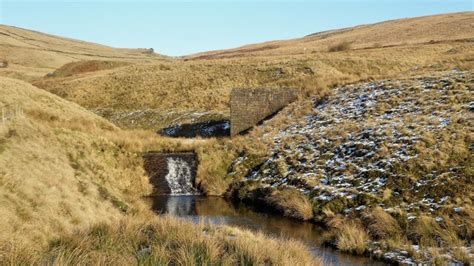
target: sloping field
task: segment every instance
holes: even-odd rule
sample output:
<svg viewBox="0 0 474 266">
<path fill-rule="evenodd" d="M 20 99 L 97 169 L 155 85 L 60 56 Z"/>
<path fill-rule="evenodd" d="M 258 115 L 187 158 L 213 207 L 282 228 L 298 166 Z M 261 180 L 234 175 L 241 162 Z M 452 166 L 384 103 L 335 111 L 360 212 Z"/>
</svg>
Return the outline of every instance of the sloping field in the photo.
<svg viewBox="0 0 474 266">
<path fill-rule="evenodd" d="M 124 211 L 128 211 L 131 201 L 147 193 L 150 188 L 146 177 L 139 160 L 133 160 L 133 154 L 112 140 L 111 135 L 119 134 L 120 130 L 105 120 L 76 105 L 21 81 L 5 78 L 0 78 L 0 107 L 6 114 L 6 121 L 0 120 L 0 217 L 3 228 L 0 234 L 0 240 L 6 240 L 10 238 L 29 238 L 41 242 L 60 233 L 67 232 L 73 228 L 92 224 L 102 221 L 113 221 L 119 218 Z"/>
<path fill-rule="evenodd" d="M 0 25 L 0 59 L 8 61 L 8 68 L 4 69 L 0 69 L 0 75 L 14 77 L 29 80 L 43 76 L 68 63 L 83 60 L 94 60 L 146 62 L 151 62 L 157 60 L 163 60 L 167 57 L 152 53 L 154 51 L 147 49 L 119 49 L 97 44 L 55 36 L 51 35 L 19 28 L 4 25 Z"/>
<path fill-rule="evenodd" d="M 358 49 L 377 48 L 381 47 L 432 43 L 451 41 L 472 41 L 474 37 L 474 12 L 463 12 L 465 13 L 446 14 L 431 16 L 412 18 L 388 21 L 374 24 L 364 25 L 354 27 L 311 34 L 302 38 L 280 41 L 272 41 L 259 44 L 254 44 L 232 49 L 217 51 L 212 51 L 188 56 L 189 59 L 202 59 L 219 58 L 265 56 L 293 55 L 327 51 L 336 46 L 345 43 L 349 44 L 351 49 Z"/>
</svg>

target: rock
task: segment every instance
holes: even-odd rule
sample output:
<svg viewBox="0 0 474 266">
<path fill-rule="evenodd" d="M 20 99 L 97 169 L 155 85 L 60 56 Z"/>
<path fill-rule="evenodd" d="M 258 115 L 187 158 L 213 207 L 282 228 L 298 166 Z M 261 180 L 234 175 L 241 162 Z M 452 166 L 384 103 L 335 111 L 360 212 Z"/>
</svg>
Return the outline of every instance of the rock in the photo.
<svg viewBox="0 0 474 266">
<path fill-rule="evenodd" d="M 151 254 L 152 250 L 151 246 L 149 245 L 145 245 L 141 247 L 140 247 L 136 254 L 136 255 L 138 259 L 142 259 L 147 257 Z"/>
</svg>

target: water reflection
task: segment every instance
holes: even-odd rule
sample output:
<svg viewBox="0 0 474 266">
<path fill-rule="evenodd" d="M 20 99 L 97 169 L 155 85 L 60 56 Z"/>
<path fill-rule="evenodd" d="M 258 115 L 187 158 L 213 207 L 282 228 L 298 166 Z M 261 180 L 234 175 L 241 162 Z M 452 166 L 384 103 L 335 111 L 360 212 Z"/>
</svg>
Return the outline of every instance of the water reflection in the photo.
<svg viewBox="0 0 474 266">
<path fill-rule="evenodd" d="M 260 212 L 256 212 L 246 206 L 233 204 L 221 198 L 215 197 L 189 196 L 158 196 L 149 198 L 153 208 L 157 213 L 168 214 L 188 219 L 194 222 L 198 222 L 202 220 L 218 224 L 225 224 L 247 228 L 253 230 L 259 230 L 271 235 L 295 238 L 305 242 L 310 246 L 315 255 L 322 257 L 326 264 L 337 265 L 386 265 L 383 263 L 374 261 L 364 257 L 350 255 L 341 253 L 331 248 L 325 248 L 320 246 L 320 236 L 322 232 L 321 228 L 311 223 L 292 220 L 279 216 Z"/>
<path fill-rule="evenodd" d="M 196 206 L 195 202 L 194 197 L 188 196 L 160 196 L 158 197 L 154 197 L 154 204 L 153 208 L 156 212 L 170 214 L 177 216 L 197 216 Z"/>
</svg>

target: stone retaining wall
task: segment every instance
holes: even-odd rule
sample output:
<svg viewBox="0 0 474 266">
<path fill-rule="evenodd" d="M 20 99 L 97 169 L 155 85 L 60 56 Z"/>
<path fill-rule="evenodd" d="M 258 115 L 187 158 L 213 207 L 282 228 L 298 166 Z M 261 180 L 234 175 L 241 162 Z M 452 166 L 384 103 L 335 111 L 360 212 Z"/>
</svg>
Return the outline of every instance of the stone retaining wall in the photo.
<svg viewBox="0 0 474 266">
<path fill-rule="evenodd" d="M 249 129 L 295 100 L 297 97 L 297 92 L 295 89 L 287 88 L 252 88 L 236 88 L 232 90 L 230 99 L 231 137 Z"/>
</svg>

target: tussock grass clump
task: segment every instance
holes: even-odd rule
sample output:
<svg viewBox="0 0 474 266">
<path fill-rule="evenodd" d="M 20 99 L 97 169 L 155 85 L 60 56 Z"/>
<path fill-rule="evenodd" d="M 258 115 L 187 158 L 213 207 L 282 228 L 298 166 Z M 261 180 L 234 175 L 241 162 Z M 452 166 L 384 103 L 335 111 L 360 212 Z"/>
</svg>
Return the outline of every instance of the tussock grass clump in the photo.
<svg viewBox="0 0 474 266">
<path fill-rule="evenodd" d="M 380 207 L 375 207 L 373 210 L 366 214 L 364 218 L 367 220 L 367 227 L 371 235 L 378 239 L 386 239 L 386 238 L 399 236 L 401 233 L 401 229 L 397 221 L 391 215 L 386 212 Z"/>
<path fill-rule="evenodd" d="M 288 188 L 280 191 L 278 190 L 273 191 L 270 195 L 266 197 L 265 201 L 276 209 L 276 210 L 281 212 L 285 216 L 302 220 L 310 220 L 313 216 L 312 204 L 308 199 L 297 190 Z"/>
<path fill-rule="evenodd" d="M 115 225 L 101 224 L 94 225 L 88 229 L 76 231 L 69 234 L 64 234 L 52 241 L 43 249 L 34 249 L 21 244 L 9 243 L 0 243 L 0 258 L 4 263 L 14 265 L 52 264 L 59 265 L 196 265 L 260 265 L 264 264 L 279 265 L 323 265 L 318 259 L 312 256 L 307 248 L 299 242 L 291 240 L 279 239 L 273 239 L 261 234 L 229 227 L 218 227 L 202 223 L 197 226 L 184 221 L 168 217 L 150 217 L 134 218 L 123 219 Z"/>
<path fill-rule="evenodd" d="M 332 210 L 328 208 L 324 208 L 323 211 L 323 213 L 325 217 L 324 222 L 326 226 L 330 228 L 335 229 L 341 228 L 345 221 L 345 219 L 341 214 L 337 214 L 332 211 Z"/>
<path fill-rule="evenodd" d="M 342 216 L 341 214 L 337 214 L 326 207 L 323 211 L 325 217 L 324 222 L 329 229 L 323 236 L 323 242 L 334 245 L 340 250 L 357 254 L 362 254 L 366 251 L 371 239 L 363 224 L 358 220 Z"/>
<path fill-rule="evenodd" d="M 425 215 L 421 215 L 417 220 L 413 228 L 413 232 L 418 240 L 419 244 L 425 247 L 443 247 L 458 248 L 464 245 L 463 241 L 459 237 L 458 232 L 458 226 L 451 222 L 448 217 L 443 218 L 443 222 L 441 224 L 432 217 Z"/>
<path fill-rule="evenodd" d="M 471 205 L 466 205 L 464 209 L 463 221 L 465 224 L 465 225 L 461 230 L 462 234 L 465 238 L 469 239 L 474 237 L 474 207 Z"/>
<path fill-rule="evenodd" d="M 367 250 L 368 240 L 369 242 L 369 237 L 367 233 L 362 226 L 353 221 L 350 221 L 343 224 L 338 230 L 336 238 L 336 245 L 340 250 L 349 252 L 357 254 L 363 254 Z"/>
<path fill-rule="evenodd" d="M 452 250 L 453 257 L 457 260 L 465 265 L 470 265 L 468 264 L 472 263 L 472 259 L 469 254 L 466 248 L 462 247 L 454 247 Z"/>
<path fill-rule="evenodd" d="M 235 152 L 228 148 L 228 144 L 226 140 L 217 140 L 213 139 L 203 143 L 197 147 L 195 149 L 199 159 L 199 164 L 196 183 L 198 183 L 201 190 L 208 195 L 221 195 L 229 188 L 230 184 L 233 180 L 231 177 L 227 176 L 228 169 L 235 157 Z"/>
<path fill-rule="evenodd" d="M 339 43 L 329 47 L 328 50 L 330 52 L 336 52 L 350 50 L 351 48 L 351 43 L 347 41 L 346 41 Z"/>
</svg>

